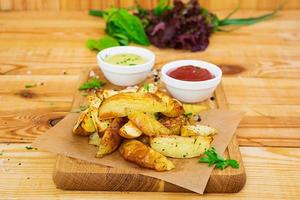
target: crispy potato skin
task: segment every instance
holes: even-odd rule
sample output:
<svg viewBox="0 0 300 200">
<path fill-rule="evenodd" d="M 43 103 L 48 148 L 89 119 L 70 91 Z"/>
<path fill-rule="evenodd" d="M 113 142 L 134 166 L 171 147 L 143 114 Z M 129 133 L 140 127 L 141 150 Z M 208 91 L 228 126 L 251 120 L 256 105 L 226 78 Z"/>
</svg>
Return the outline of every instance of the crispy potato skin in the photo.
<svg viewBox="0 0 300 200">
<path fill-rule="evenodd" d="M 97 120 L 96 123 L 98 134 L 101 138 L 102 137 L 106 129 L 108 128 L 112 121 L 112 119 L 108 119 L 110 120 Z"/>
<path fill-rule="evenodd" d="M 171 134 L 176 135 L 180 135 L 181 128 L 182 124 L 182 118 L 180 117 L 175 117 L 177 118 L 173 117 L 174 118 L 167 117 L 163 117 L 158 121 L 161 123 L 171 131 Z"/>
<path fill-rule="evenodd" d="M 101 120 L 104 119 L 108 119 L 118 117 L 125 117 L 126 115 L 126 109 L 131 109 L 136 110 L 142 112 L 147 112 L 152 113 L 165 111 L 166 109 L 166 105 L 162 102 L 160 98 L 153 94 L 149 93 L 121 93 L 110 97 L 105 100 L 102 104 L 99 109 L 99 117 Z"/>
<path fill-rule="evenodd" d="M 165 135 L 170 135 L 171 133 L 171 131 L 155 119 L 152 117 L 148 115 L 141 112 L 135 111 L 130 111 L 128 115 L 129 120 L 132 121 L 135 126 L 141 130 L 144 134 L 148 136 Z"/>
<path fill-rule="evenodd" d="M 94 133 L 96 130 L 96 128 L 92 119 L 91 115 L 88 113 L 86 117 L 83 120 L 81 124 L 81 126 L 86 132 L 90 133 Z"/>
<path fill-rule="evenodd" d="M 163 93 L 158 91 L 158 92 L 154 93 L 159 97 L 160 97 L 163 102 L 167 105 L 167 109 L 164 113 L 163 111 L 162 114 L 168 117 L 177 117 L 184 113 L 183 107 L 182 106 L 178 101 L 171 97 Z"/>
<path fill-rule="evenodd" d="M 73 128 L 72 132 L 77 135 L 84 136 L 88 136 L 95 132 L 96 130 L 94 123 L 88 110 L 86 110 L 81 113 L 76 123 Z"/>
<path fill-rule="evenodd" d="M 102 98 L 95 96 L 88 96 L 87 99 L 89 106 L 86 110 L 81 113 L 73 129 L 73 133 L 77 135 L 87 136 L 93 134 L 91 133 L 97 132 L 97 124 L 96 126 L 98 119 L 98 109 L 100 106 L 102 102 Z"/>
<path fill-rule="evenodd" d="M 157 152 L 152 149 L 141 142 L 133 139 L 123 142 L 119 149 L 120 154 L 124 157 L 124 159 L 132 162 L 142 167 L 153 169 L 157 171 L 168 171 L 174 168 L 175 168 L 174 164 L 164 156 Z"/>
<path fill-rule="evenodd" d="M 212 137 L 195 136 L 189 137 L 185 137 L 174 135 L 170 135 L 172 136 L 161 136 L 155 137 L 150 139 L 150 144 L 151 148 L 165 156 L 175 158 L 191 158 L 199 156 L 204 153 L 205 150 L 209 149 L 210 145 L 212 141 Z"/>
<path fill-rule="evenodd" d="M 83 136 L 88 136 L 92 134 L 93 133 L 86 132 L 81 126 L 80 124 L 76 129 L 73 129 L 73 133 L 76 135 Z"/>
<path fill-rule="evenodd" d="M 96 157 L 103 157 L 106 155 L 111 153 L 118 148 L 122 140 L 122 138 L 119 134 L 119 129 L 126 123 L 126 119 L 124 118 L 115 118 L 109 126 L 104 133 L 102 138 L 100 142 L 98 151 L 96 155 Z"/>
</svg>

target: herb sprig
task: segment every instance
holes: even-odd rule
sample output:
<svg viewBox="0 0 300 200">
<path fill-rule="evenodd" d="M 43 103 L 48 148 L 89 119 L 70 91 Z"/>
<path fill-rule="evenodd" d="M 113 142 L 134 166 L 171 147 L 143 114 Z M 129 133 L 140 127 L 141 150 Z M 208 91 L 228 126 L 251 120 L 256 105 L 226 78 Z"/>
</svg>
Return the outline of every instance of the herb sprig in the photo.
<svg viewBox="0 0 300 200">
<path fill-rule="evenodd" d="M 92 79 L 82 84 L 79 88 L 79 90 L 83 90 L 94 89 L 98 89 L 105 85 L 105 83 L 104 83 L 98 79 L 94 78 L 95 79 Z"/>
<path fill-rule="evenodd" d="M 183 114 L 187 117 L 194 115 L 193 114 L 192 112 L 187 112 L 189 113 L 185 113 Z"/>
<path fill-rule="evenodd" d="M 210 147 L 212 148 L 204 152 L 204 153 L 207 157 L 200 158 L 198 162 L 203 163 L 208 163 L 208 166 L 213 166 L 211 165 L 215 164 L 215 167 L 223 170 L 224 169 L 230 166 L 233 168 L 239 168 L 239 165 L 237 161 L 232 159 L 225 159 L 220 155 L 219 155 L 214 147 Z"/>
<path fill-rule="evenodd" d="M 37 84 L 35 83 L 31 84 L 27 84 L 26 83 L 25 88 L 32 88 L 37 86 Z"/>
<path fill-rule="evenodd" d="M 135 6 L 126 9 L 122 8 L 112 8 L 104 10 L 90 10 L 88 14 L 103 18 L 106 22 L 106 33 L 117 41 L 108 40 L 108 45 L 127 45 L 131 42 L 142 45 L 148 46 L 150 43 L 160 48 L 164 48 L 166 47 L 178 49 L 188 49 L 192 51 L 202 51 L 206 49 L 209 43 L 209 39 L 212 34 L 219 31 L 227 32 L 231 31 L 225 27 L 232 26 L 241 26 L 250 25 L 265 21 L 275 16 L 283 7 L 288 0 L 284 0 L 275 10 L 266 14 L 255 17 L 241 18 L 230 18 L 239 10 L 239 6 L 235 9 L 226 17 L 221 19 L 215 14 L 200 6 L 197 0 L 189 0 L 189 2 L 185 3 L 179 0 L 173 1 L 173 5 L 170 0 L 159 0 L 156 7 L 152 9 L 147 9 L 140 6 L 135 0 Z M 102 50 L 102 46 L 99 41 L 91 40 L 87 43 L 92 43 L 89 47 L 90 49 L 91 45 L 93 50 Z M 175 22 L 177 26 L 173 26 Z M 190 26 L 191 22 L 194 26 Z"/>
<path fill-rule="evenodd" d="M 143 87 L 146 92 L 149 92 L 150 91 L 150 87 L 148 83 L 146 83 L 146 85 L 145 83 Z"/>
<path fill-rule="evenodd" d="M 89 14 L 94 16 L 103 17 L 106 22 L 106 32 L 112 37 L 104 37 L 99 40 L 95 40 L 91 39 L 87 41 L 86 45 L 89 49 L 101 51 L 101 50 L 112 46 L 127 45 L 131 42 L 142 45 L 146 46 L 150 44 L 149 40 L 146 34 L 141 20 L 136 16 L 128 12 L 128 10 L 124 9 L 111 8 L 103 11 L 99 10 L 89 10 Z"/>
</svg>

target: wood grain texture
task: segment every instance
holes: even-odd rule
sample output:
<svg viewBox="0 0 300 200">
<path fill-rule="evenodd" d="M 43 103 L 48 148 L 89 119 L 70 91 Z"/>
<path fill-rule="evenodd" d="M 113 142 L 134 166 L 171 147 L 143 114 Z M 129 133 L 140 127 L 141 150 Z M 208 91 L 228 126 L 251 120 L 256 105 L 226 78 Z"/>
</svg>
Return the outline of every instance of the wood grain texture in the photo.
<svg viewBox="0 0 300 200">
<path fill-rule="evenodd" d="M 222 84 L 223 82 L 224 97 L 226 100 L 228 108 L 245 112 L 245 115 L 237 132 L 239 141 L 244 145 L 248 145 L 279 146 L 299 146 L 300 142 L 300 137 L 299 133 L 300 129 L 300 95 L 299 79 L 283 79 L 244 78 L 230 78 L 228 77 L 223 79 Z"/>
<path fill-rule="evenodd" d="M 164 199 L 187 200 L 206 199 L 213 200 L 217 199 L 234 200 L 249 199 L 253 200 L 268 199 L 280 200 L 285 199 L 300 199 L 300 174 L 299 170 L 300 164 L 300 148 L 279 148 L 271 147 L 267 148 L 259 147 L 240 147 L 247 174 L 247 184 L 239 193 L 229 194 L 217 194 L 209 193 L 202 196 L 192 193 L 176 193 L 158 192 L 154 193 L 140 192 L 125 192 L 67 191 L 56 189 L 51 178 L 56 157 L 56 155 L 36 150 L 28 150 L 24 147 L 28 144 L 0 144 L 0 148 L 2 153 L 0 157 L 0 188 L 1 198 L 6 199 L 64 199 L 107 199 L 111 200 L 128 199 Z"/>
<path fill-rule="evenodd" d="M 108 8 L 112 6 L 117 7 L 129 7 L 134 5 L 134 0 L 0 0 L 0 10 L 45 10 L 77 10 L 100 9 L 104 9 Z M 241 8 L 246 9 L 254 9 L 258 10 L 267 9 L 275 9 L 279 4 L 283 2 L 282 0 L 250 0 L 222 0 L 221 4 L 219 0 L 199 0 L 200 4 L 205 7 L 211 10 L 233 9 L 240 5 Z M 153 8 L 157 4 L 158 0 L 136 0 L 140 5 L 146 8 Z M 289 0 L 286 4 L 285 9 L 300 9 L 300 4 L 298 0 Z M 184 0 L 182 1 L 186 2 L 189 0 Z"/>
<path fill-rule="evenodd" d="M 4 118 L 0 132 L 4 137 L 0 139 L 3 143 L 11 141 L 20 142 L 31 142 L 36 136 L 35 129 L 39 134 L 48 128 L 47 121 L 64 116 L 70 110 L 72 95 L 76 91 L 75 78 L 73 82 L 68 79 L 58 78 L 55 76 L 70 75 L 77 75 L 84 69 L 97 66 L 94 53 L 85 48 L 84 43 L 87 38 L 98 38 L 104 34 L 105 25 L 101 19 L 89 16 L 84 12 L 79 11 L 57 12 L 41 11 L 43 12 L 26 11 L 28 12 L 0 12 L 0 74 L 6 76 L 0 76 L 1 86 L 8 81 L 7 92 L 2 94 L 3 103 L 5 107 L 0 108 L 0 117 Z M 300 146 L 299 137 L 299 101 L 299 79 L 300 75 L 299 60 L 299 34 L 300 30 L 299 11 L 284 11 L 278 17 L 260 24 L 241 28 L 229 33 L 217 33 L 211 39 L 209 48 L 204 52 L 191 53 L 187 51 L 162 50 L 154 47 L 149 47 L 156 55 L 156 66 L 159 67 L 175 59 L 203 59 L 217 64 L 222 68 L 224 75 L 224 84 L 225 95 L 228 99 L 229 108 L 245 111 L 246 115 L 241 128 L 236 131 L 240 145 L 271 146 Z M 50 99 L 56 101 L 55 106 L 51 105 L 40 95 L 34 100 L 14 95 L 24 89 L 25 81 L 12 82 L 16 79 L 26 77 L 30 83 L 31 79 L 29 75 L 34 75 L 32 81 L 36 76 L 47 77 L 56 85 L 51 88 Z M 264 13 L 256 11 L 238 12 L 237 17 L 253 16 Z M 10 102 L 18 102 L 13 106 L 16 114 L 7 118 L 7 111 L 11 106 Z M 15 123 L 22 124 L 21 131 L 17 131 L 13 128 Z M 62 84 L 64 88 L 70 87 L 64 95 L 58 86 Z M 49 86 L 48 83 L 41 93 L 49 95 L 47 91 Z M 24 112 L 29 106 L 40 111 L 32 111 Z M 4 127 L 8 118 L 10 123 L 10 128 Z M 224 17 L 229 11 L 217 12 Z M 43 118 L 43 122 L 33 120 L 36 114 L 38 119 Z M 248 90 L 252 83 L 256 86 Z M 18 132 L 18 137 L 11 136 Z M 14 87 L 18 84 L 18 90 Z M 11 86 L 13 92 L 9 92 Z M 276 82 L 276 87 L 272 85 Z"/>
<path fill-rule="evenodd" d="M 51 76 L 45 76 L 11 75 L 9 76 L 1 76 L 0 79 L 0 97 L 1 103 L 0 114 L 0 142 L 30 142 L 36 138 L 36 136 L 42 133 L 51 127 L 51 124 L 64 117 L 71 108 L 71 104 L 76 85 L 75 83 L 78 81 L 78 76 L 67 75 L 55 76 L 55 78 Z M 36 84 L 36 87 L 28 88 L 24 87 L 29 84 L 33 85 Z"/>
<path fill-rule="evenodd" d="M 133 173 L 119 169 L 102 166 L 58 155 L 54 169 L 53 180 L 57 188 L 69 190 L 118 191 L 168 192 L 190 192 L 190 191 L 175 185 L 155 178 Z M 228 150 L 225 152 L 224 157 L 237 160 L 240 164 L 240 168 L 236 169 L 228 168 L 224 170 L 215 169 L 212 173 L 204 193 L 232 193 L 239 192 L 244 186 L 246 182 L 246 176 L 244 166 L 235 137 L 232 142 L 228 147 Z"/>
<path fill-rule="evenodd" d="M 0 80 L 8 75 L 26 75 L 53 76 L 54 83 L 57 75 L 78 75 L 82 69 L 89 67 L 96 67 L 95 54 L 84 47 L 85 39 L 101 37 L 104 33 L 104 23 L 98 18 L 88 16 L 85 11 L 49 12 L 46 5 L 42 11 L 29 11 L 26 4 L 27 0 L 6 0 L 6 5 L 13 6 L 12 10 L 19 11 L 0 12 Z M 193 53 L 184 51 L 162 50 L 150 47 L 157 55 L 156 65 L 160 66 L 174 59 L 201 59 L 213 62 L 221 66 L 225 77 L 254 78 L 259 78 L 266 81 L 276 79 L 299 79 L 300 75 L 299 49 L 300 15 L 299 10 L 281 12 L 277 17 L 263 23 L 238 29 L 228 33 L 217 33 L 211 39 L 209 48 L 205 52 Z M 29 144 L 0 144 L 0 151 L 4 151 L 0 158 L 0 198 L 7 199 L 110 199 L 171 199 L 179 200 L 184 199 L 192 200 L 201 198 L 193 193 L 155 193 L 64 191 L 56 189 L 51 178 L 56 156 L 38 151 L 29 151 L 24 148 Z M 299 199 L 300 189 L 299 161 L 300 148 L 284 148 L 240 147 L 247 174 L 247 184 L 241 192 L 234 194 L 206 194 L 200 199 Z M 26 100 L 26 104 L 19 106 L 20 114 L 10 115 L 6 119 L 7 111 L 0 111 L 1 121 L 0 135 L 1 142 L 30 142 L 39 134 L 48 128 L 48 120 L 63 116 L 70 110 L 72 98 L 76 83 L 61 81 L 61 85 L 68 83 L 74 86 L 73 91 L 67 91 L 68 100 L 64 102 L 59 94 L 56 108 L 59 112 L 53 112 L 53 107 L 42 101 L 43 106 L 41 110 L 34 109 L 26 110 L 27 104 L 32 105 L 32 100 Z M 240 145 L 253 146 L 279 146 L 299 147 L 299 135 L 300 129 L 296 127 L 251 127 L 240 127 L 237 132 Z M 257 114 L 252 111 L 256 106 L 265 112 L 278 118 L 289 114 L 292 109 L 293 117 L 298 113 L 293 109 L 298 105 L 280 105 L 289 110 L 285 114 L 282 110 L 277 114 L 266 108 L 274 109 L 274 105 L 270 105 L 265 108 L 244 102 L 239 104 L 228 105 L 235 109 L 241 109 L 247 111 L 252 118 Z M 268 9 L 276 5 L 277 0 L 269 3 L 255 0 L 251 1 L 240 1 L 251 9 Z M 15 107 L 13 103 L 16 98 L 7 98 L 14 96 L 3 80 L 0 88 L 8 88 L 7 93 L 1 95 L 0 104 L 5 103 L 1 99 L 7 96 L 6 101 L 13 102 L 9 105 L 12 113 Z M 255 16 L 266 12 L 243 10 L 234 15 L 238 17 Z M 100 0 L 91 0 L 89 4 L 84 1 L 80 1 L 84 9 L 90 6 L 96 9 L 101 9 Z M 226 16 L 236 5 L 236 1 L 232 1 L 234 5 L 228 10 L 222 11 L 229 1 L 225 0 L 221 11 L 217 11 L 218 17 Z M 299 7 L 299 0 L 290 0 L 286 8 Z M 54 0 L 42 1 L 52 3 L 55 10 L 59 9 L 59 1 Z M 125 4 L 131 5 L 132 0 L 124 0 Z M 55 92 L 60 92 L 59 88 L 50 92 L 55 96 Z M 13 128 L 14 134 L 4 130 Z M 210 1 L 202 0 L 203 5 Z M 257 3 L 264 3 L 256 8 Z M 38 9 L 33 4 L 32 9 Z M 17 130 L 14 126 L 23 128 Z M 4 123 L 10 123 L 9 127 Z"/>
<path fill-rule="evenodd" d="M 97 38 L 103 36 L 105 25 L 101 19 L 89 16 L 84 12 L 66 12 L 58 13 L 57 12 L 22 12 L 0 13 L 1 32 L 0 37 L 1 46 L 0 47 L 0 74 L 25 74 L 29 70 L 34 74 L 62 74 L 64 70 L 73 74 L 78 74 L 82 67 L 96 66 L 95 58 L 95 54 L 84 47 L 85 41 L 89 38 Z M 209 48 L 204 52 L 191 53 L 186 51 L 177 51 L 176 59 L 199 58 L 214 62 L 222 67 L 225 75 L 230 76 L 246 76 L 266 78 L 296 78 L 300 76 L 299 61 L 299 40 L 300 22 L 296 20 L 300 17 L 299 12 L 293 11 L 284 12 L 274 19 L 254 26 L 244 27 L 231 33 L 218 33 L 212 37 Z M 174 59 L 174 50 L 162 50 L 153 47 L 149 48 L 158 54 L 156 64 L 160 66 Z M 249 12 L 241 12 L 238 17 L 248 16 L 262 14 L 262 12 Z M 221 14 L 226 15 L 226 11 Z M 22 23 L 18 22 L 22 19 Z"/>
<path fill-rule="evenodd" d="M 0 0 L 0 11 L 8 11 L 12 10 L 13 6 L 12 0 Z"/>
</svg>

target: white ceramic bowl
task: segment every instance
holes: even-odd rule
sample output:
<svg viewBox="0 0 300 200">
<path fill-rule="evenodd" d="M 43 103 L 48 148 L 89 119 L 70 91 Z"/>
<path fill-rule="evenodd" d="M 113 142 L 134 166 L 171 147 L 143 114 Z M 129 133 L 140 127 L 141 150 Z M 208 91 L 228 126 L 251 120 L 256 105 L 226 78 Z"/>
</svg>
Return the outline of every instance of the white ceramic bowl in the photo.
<svg viewBox="0 0 300 200">
<path fill-rule="evenodd" d="M 104 75 L 110 82 L 116 85 L 121 86 L 130 86 L 135 85 L 145 80 L 147 76 L 151 71 L 154 65 L 155 57 L 154 53 L 149 50 L 142 48 L 130 46 L 120 46 L 116 47 L 113 47 L 105 49 L 101 51 L 97 54 L 97 58 L 98 64 Z M 118 54 L 122 54 L 123 53 L 127 53 L 134 54 L 138 55 L 147 59 L 147 62 L 145 63 L 132 66 L 123 66 L 106 63 L 104 60 L 107 56 Z"/>
<path fill-rule="evenodd" d="M 214 64 L 198 60 L 180 60 L 168 63 L 162 67 L 161 74 L 161 79 L 164 83 L 167 89 L 171 94 L 172 96 L 181 101 L 189 103 L 194 103 L 202 101 L 210 97 L 217 86 L 221 82 L 222 73 L 221 69 Z M 203 81 L 184 81 L 175 79 L 167 75 L 168 72 L 182 66 L 186 66 L 187 65 L 192 65 L 198 67 L 205 68 L 214 75 L 214 78 L 209 80 Z"/>
</svg>

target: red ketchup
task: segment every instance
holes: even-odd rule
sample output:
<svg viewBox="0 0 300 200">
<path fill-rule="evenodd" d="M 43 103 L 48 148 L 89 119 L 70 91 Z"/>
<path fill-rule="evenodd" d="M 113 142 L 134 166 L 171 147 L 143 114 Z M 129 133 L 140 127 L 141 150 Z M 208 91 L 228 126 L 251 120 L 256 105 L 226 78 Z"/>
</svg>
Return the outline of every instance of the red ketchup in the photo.
<svg viewBox="0 0 300 200">
<path fill-rule="evenodd" d="M 181 80 L 184 81 L 203 81 L 213 79 L 214 77 L 208 70 L 203 68 L 197 67 L 190 65 L 186 65 L 188 66 L 183 66 L 179 67 L 174 70 L 171 70 L 167 72 L 167 75 L 175 79 Z"/>
</svg>

